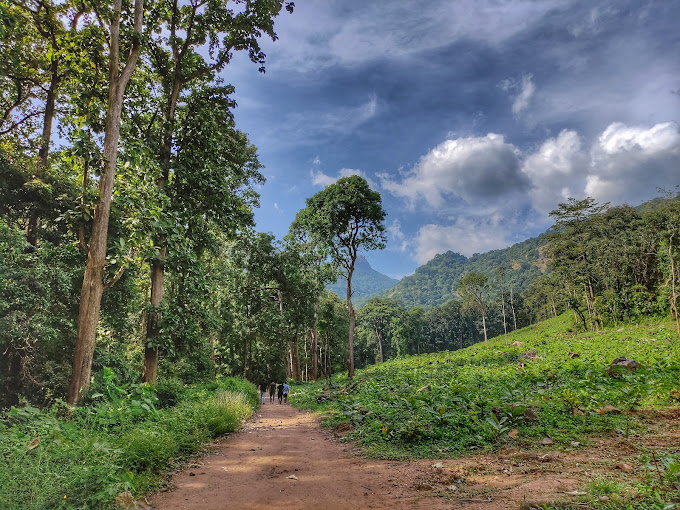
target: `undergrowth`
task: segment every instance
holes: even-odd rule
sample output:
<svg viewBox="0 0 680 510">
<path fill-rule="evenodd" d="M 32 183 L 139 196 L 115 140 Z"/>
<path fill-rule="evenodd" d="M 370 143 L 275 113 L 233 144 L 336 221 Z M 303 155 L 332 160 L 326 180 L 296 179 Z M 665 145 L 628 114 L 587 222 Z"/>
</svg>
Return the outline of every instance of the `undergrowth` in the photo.
<svg viewBox="0 0 680 510">
<path fill-rule="evenodd" d="M 300 385 L 293 388 L 291 400 L 294 405 L 321 412 L 327 426 L 337 426 L 342 423 L 346 438 L 357 442 L 369 456 L 396 459 L 453 457 L 480 451 L 494 451 L 506 445 L 527 449 L 550 443 L 552 448 L 569 449 L 574 444 L 587 445 L 589 435 L 636 435 L 644 432 L 644 426 L 637 415 L 640 411 L 675 406 L 680 399 L 680 343 L 671 322 L 656 322 L 586 333 L 573 331 L 573 318 L 566 315 L 511 333 L 508 338 L 498 337 L 463 350 L 404 357 L 359 371 L 353 380 L 340 375 L 329 385 L 327 381 Z M 623 369 L 605 371 L 619 355 L 638 361 L 641 367 L 634 371 Z"/>
<path fill-rule="evenodd" d="M 161 474 L 171 465 L 181 462 L 213 438 L 237 429 L 239 425 L 258 405 L 258 395 L 254 386 L 243 379 L 229 378 L 205 385 L 187 388 L 176 381 L 164 382 L 153 388 L 147 385 L 117 386 L 104 375 L 102 383 L 98 385 L 99 390 L 88 394 L 86 405 L 74 408 L 58 403 L 51 408 L 42 410 L 28 405 L 6 411 L 0 419 L 0 508 L 65 509 L 114 507 L 113 501 L 118 494 L 128 491 L 137 496 L 156 487 L 162 482 Z"/>
</svg>

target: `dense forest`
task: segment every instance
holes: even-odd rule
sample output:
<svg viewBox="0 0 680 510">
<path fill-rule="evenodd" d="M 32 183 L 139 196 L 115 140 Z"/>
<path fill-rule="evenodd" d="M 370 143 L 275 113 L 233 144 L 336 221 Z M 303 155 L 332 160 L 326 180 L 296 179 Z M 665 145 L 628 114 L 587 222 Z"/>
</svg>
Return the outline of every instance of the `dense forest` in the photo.
<svg viewBox="0 0 680 510">
<path fill-rule="evenodd" d="M 356 312 L 352 279 L 363 275 L 361 253 L 385 247 L 385 216 L 380 197 L 360 176 L 345 177 L 307 200 L 284 240 L 254 230 L 253 209 L 259 204 L 255 186 L 263 182 L 256 149 L 234 123 L 232 90 L 219 76 L 236 51 L 243 51 L 264 71 L 265 56 L 258 45 L 260 36 L 275 39 L 274 18 L 294 5 L 285 1 L 247 3 L 236 12 L 215 4 L 164 5 L 137 1 L 132 5 L 94 6 L 68 3 L 2 3 L 2 72 L 0 168 L 0 242 L 4 256 L 0 262 L 1 406 L 16 405 L 22 397 L 42 406 L 64 397 L 72 405 L 96 390 L 106 369 L 121 384 L 175 379 L 188 383 L 214 379 L 216 374 L 239 375 L 254 381 L 264 377 L 314 379 L 401 355 L 460 348 L 570 309 L 581 327 L 592 329 L 653 314 L 677 316 L 680 200 L 672 194 L 643 209 L 571 200 L 554 210 L 555 227 L 547 235 L 468 259 L 455 253 L 443 253 Z M 324 288 L 336 280 L 347 289 L 341 300 Z M 211 52 L 200 51 L 209 39 Z"/>
</svg>

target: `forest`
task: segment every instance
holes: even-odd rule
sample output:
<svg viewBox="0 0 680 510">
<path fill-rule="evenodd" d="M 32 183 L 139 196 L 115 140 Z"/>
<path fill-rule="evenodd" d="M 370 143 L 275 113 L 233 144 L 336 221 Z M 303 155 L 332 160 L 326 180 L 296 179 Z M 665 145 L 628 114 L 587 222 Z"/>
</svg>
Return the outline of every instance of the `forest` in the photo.
<svg viewBox="0 0 680 510">
<path fill-rule="evenodd" d="M 251 382 L 270 380 L 315 381 L 413 355 L 459 350 L 569 312 L 579 331 L 594 331 L 656 317 L 673 319 L 680 340 L 680 197 L 671 192 L 642 208 L 598 204 L 589 198 L 556 204 L 553 229 L 529 247 L 541 255 L 545 268 L 512 255 L 501 260 L 492 253 L 472 257 L 479 265 L 460 273 L 454 254 L 439 255 L 411 281 L 416 293 L 438 295 L 425 306 L 413 306 L 413 298 L 379 297 L 354 310 L 352 278 L 359 256 L 386 246 L 385 216 L 380 197 L 361 176 L 344 177 L 308 199 L 283 239 L 256 231 L 252 214 L 259 200 L 256 188 L 264 181 L 257 150 L 233 120 L 233 90 L 219 75 L 237 52 L 243 52 L 264 72 L 266 58 L 259 45 L 260 37 L 277 38 L 273 21 L 284 11 L 293 12 L 294 4 L 286 1 L 242 2 L 237 10 L 224 9 L 221 2 L 114 2 L 110 5 L 84 2 L 0 2 L 0 135 L 0 365 L 0 409 L 3 452 L 34 452 L 47 430 L 64 444 L 78 444 L 76 428 L 88 430 L 88 449 L 70 455 L 88 457 L 98 448 L 117 469 L 73 477 L 73 491 L 91 494 L 83 506 L 100 504 L 128 487 L 142 492 L 154 486 L 153 476 L 202 442 L 234 428 L 258 404 Z M 325 288 L 340 277 L 347 283 L 343 299 Z M 42 494 L 35 507 L 56 507 L 59 494 Z M 237 398 L 227 414 L 219 401 Z M 169 433 L 173 440 L 155 438 L 155 429 Z M 1 467 L 9 478 L 11 459 Z"/>
</svg>

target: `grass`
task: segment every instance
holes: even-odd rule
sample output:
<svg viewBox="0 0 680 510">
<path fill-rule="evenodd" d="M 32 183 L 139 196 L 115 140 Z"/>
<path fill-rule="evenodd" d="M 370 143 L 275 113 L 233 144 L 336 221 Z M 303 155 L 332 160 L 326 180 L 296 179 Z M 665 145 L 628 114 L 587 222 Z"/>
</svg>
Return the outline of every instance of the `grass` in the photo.
<svg viewBox="0 0 680 510">
<path fill-rule="evenodd" d="M 214 437 L 236 430 L 258 405 L 258 396 L 254 385 L 239 379 L 227 379 L 218 383 L 192 388 L 176 387 L 171 399 L 175 405 L 162 408 L 154 389 L 138 385 L 126 391 L 119 388 L 114 399 L 94 398 L 100 402 L 73 409 L 61 404 L 44 411 L 28 406 L 6 412 L 0 421 L 0 508 L 48 509 L 115 508 L 113 501 L 119 493 L 127 491 L 139 495 L 159 486 L 168 467 L 185 459 Z"/>
<path fill-rule="evenodd" d="M 680 398 L 680 342 L 670 321 L 654 321 L 596 332 L 575 332 L 572 317 L 567 314 L 509 334 L 507 343 L 501 336 L 463 350 L 404 357 L 359 371 L 353 381 L 341 376 L 334 379 L 332 387 L 323 382 L 295 386 L 290 399 L 294 405 L 320 412 L 327 427 L 345 423 L 346 437 L 362 447 L 366 455 L 381 458 L 401 459 L 454 457 L 476 452 L 493 452 L 508 444 L 523 449 L 539 448 L 546 437 L 553 442 L 551 448 L 570 449 L 572 442 L 588 445 L 588 437 L 639 433 L 645 429 L 636 414 L 639 410 L 659 409 L 677 405 Z M 634 372 L 621 371 L 609 376 L 605 370 L 619 356 L 635 359 L 641 366 Z M 600 485 L 588 491 L 591 496 L 608 498 L 604 479 Z M 675 490 L 674 486 L 657 484 L 657 493 Z"/>
</svg>

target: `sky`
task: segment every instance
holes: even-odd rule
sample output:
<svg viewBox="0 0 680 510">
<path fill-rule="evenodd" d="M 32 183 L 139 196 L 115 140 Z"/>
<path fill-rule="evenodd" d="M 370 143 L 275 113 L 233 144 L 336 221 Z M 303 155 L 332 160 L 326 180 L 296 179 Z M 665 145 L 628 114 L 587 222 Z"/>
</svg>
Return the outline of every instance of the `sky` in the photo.
<svg viewBox="0 0 680 510">
<path fill-rule="evenodd" d="M 236 124 L 256 146 L 267 182 L 258 188 L 261 203 L 255 214 L 257 230 L 283 237 L 306 199 L 344 175 L 359 174 L 382 196 L 388 238 L 387 249 L 364 254 L 374 269 L 397 279 L 409 274 L 439 253 L 451 250 L 467 256 L 509 246 L 546 231 L 552 223 L 548 213 L 569 198 L 592 197 L 599 203 L 636 205 L 680 184 L 680 1 L 458 0 L 297 0 L 293 15 L 284 11 L 276 20 L 277 41 L 261 41 L 267 57 L 265 75 L 244 55 L 237 55 L 222 76 L 236 88 Z"/>
</svg>

